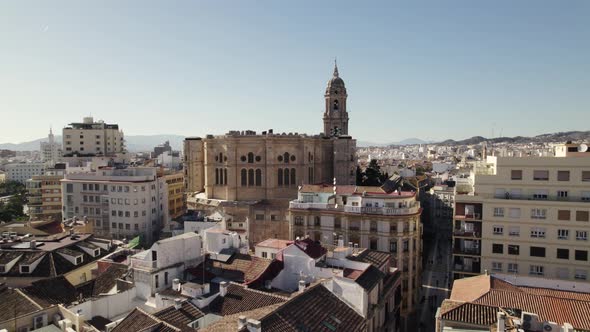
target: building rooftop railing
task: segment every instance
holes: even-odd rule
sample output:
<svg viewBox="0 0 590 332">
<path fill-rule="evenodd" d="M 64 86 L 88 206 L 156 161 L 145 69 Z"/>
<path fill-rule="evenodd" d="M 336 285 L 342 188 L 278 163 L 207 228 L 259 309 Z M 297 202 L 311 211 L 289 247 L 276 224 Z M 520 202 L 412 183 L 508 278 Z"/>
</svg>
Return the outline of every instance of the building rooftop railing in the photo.
<svg viewBox="0 0 590 332">
<path fill-rule="evenodd" d="M 420 208 L 418 201 L 413 206 L 400 208 L 384 207 L 366 207 L 320 203 L 308 203 L 293 201 L 289 205 L 289 209 L 308 209 L 327 210 L 342 211 L 347 213 L 364 214 L 391 215 L 409 215 L 418 213 Z"/>
</svg>

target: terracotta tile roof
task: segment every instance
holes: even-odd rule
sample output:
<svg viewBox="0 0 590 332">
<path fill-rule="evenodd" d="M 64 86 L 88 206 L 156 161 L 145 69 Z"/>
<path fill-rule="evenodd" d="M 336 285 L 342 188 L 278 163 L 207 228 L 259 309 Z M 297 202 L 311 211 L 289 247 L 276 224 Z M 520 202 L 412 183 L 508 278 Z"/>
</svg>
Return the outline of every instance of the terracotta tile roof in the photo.
<svg viewBox="0 0 590 332">
<path fill-rule="evenodd" d="M 364 289 L 368 291 L 372 290 L 385 276 L 385 274 L 373 265 L 371 265 L 354 281 L 358 284 Z"/>
<path fill-rule="evenodd" d="M 227 263 L 216 261 L 212 261 L 212 268 L 211 272 L 216 275 L 234 281 L 247 283 L 256 280 L 268 267 L 271 263 L 271 260 L 249 255 L 235 253 Z"/>
<path fill-rule="evenodd" d="M 13 319 L 15 315 L 19 316 L 35 312 L 43 308 L 42 307 L 20 291 L 16 290 L 9 289 L 6 287 L 0 291 L 0 322 L 3 321 Z"/>
<path fill-rule="evenodd" d="M 329 332 L 346 331 L 364 331 L 367 327 L 364 318 L 333 294 L 321 284 L 313 286 L 296 296 L 273 312 L 261 319 L 261 324 L 262 330 L 266 332 L 309 331 L 325 331 Z"/>
<path fill-rule="evenodd" d="M 480 297 L 486 293 L 490 290 L 490 275 L 481 275 L 478 276 L 456 280 L 454 281 L 451 293 L 450 299 L 456 301 L 470 302 Z"/>
<path fill-rule="evenodd" d="M 193 331 L 193 328 L 188 327 L 188 324 L 204 316 L 204 313 L 197 307 L 193 304 L 185 300 L 179 310 L 172 306 L 166 308 L 154 313 L 154 316 L 171 325 L 183 331 Z"/>
<path fill-rule="evenodd" d="M 300 249 L 304 252 L 310 257 L 314 259 L 319 258 L 327 253 L 327 249 L 323 247 L 320 243 L 310 239 L 306 238 L 307 239 L 298 240 L 294 241 L 294 245 Z"/>
<path fill-rule="evenodd" d="M 347 259 L 354 261 L 362 262 L 371 264 L 376 267 L 380 269 L 389 262 L 391 258 L 391 254 L 387 252 L 365 249 L 356 256 L 352 255 L 348 256 Z"/>
<path fill-rule="evenodd" d="M 219 296 L 214 300 L 211 303 L 208 308 L 211 313 L 223 316 L 230 315 L 271 305 L 285 302 L 287 299 L 283 297 L 247 288 L 243 286 L 232 283 L 228 284 L 227 294 L 224 296 Z"/>
<path fill-rule="evenodd" d="M 33 282 L 31 286 L 22 289 L 24 293 L 25 293 L 33 299 L 41 304 L 47 305 L 56 304 L 69 304 L 79 299 L 79 292 L 66 278 L 62 276 L 52 278 L 44 279 Z"/>
<path fill-rule="evenodd" d="M 123 319 L 111 332 L 120 332 L 141 331 L 149 327 L 155 327 L 159 322 L 150 315 L 149 315 L 142 310 L 138 308 L 136 308 Z"/>
<path fill-rule="evenodd" d="M 441 317 L 444 320 L 453 321 L 482 326 L 489 326 L 497 322 L 497 312 L 501 309 L 498 307 L 472 303 L 466 302 L 468 303 L 463 303 L 443 313 Z"/>
<path fill-rule="evenodd" d="M 111 264 L 105 271 L 97 276 L 93 281 L 92 295 L 97 296 L 101 294 L 106 293 L 113 289 L 116 285 L 118 277 L 119 279 L 128 272 L 128 267 L 124 265 L 118 264 Z"/>
<path fill-rule="evenodd" d="M 529 287 L 519 286 L 518 288 L 523 292 L 535 295 L 548 296 L 562 298 L 567 298 L 575 300 L 586 301 L 590 301 L 590 293 L 585 293 L 566 291 L 549 289 L 541 288 Z"/>
<path fill-rule="evenodd" d="M 243 315 L 247 317 L 247 318 L 259 320 L 263 317 L 280 307 L 283 303 L 278 303 L 272 305 L 259 308 L 230 315 L 225 316 L 220 320 L 206 327 L 199 330 L 201 332 L 219 332 L 238 331 L 238 318 Z"/>
</svg>

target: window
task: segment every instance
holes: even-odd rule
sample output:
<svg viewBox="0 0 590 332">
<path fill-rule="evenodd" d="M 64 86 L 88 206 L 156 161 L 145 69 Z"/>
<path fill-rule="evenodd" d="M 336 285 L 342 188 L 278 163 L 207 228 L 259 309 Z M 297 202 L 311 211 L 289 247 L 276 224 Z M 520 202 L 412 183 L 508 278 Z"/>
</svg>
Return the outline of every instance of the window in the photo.
<svg viewBox="0 0 590 332">
<path fill-rule="evenodd" d="M 531 227 L 530 237 L 533 238 L 545 238 L 545 234 L 546 230 L 545 228 L 533 227 L 532 229 Z"/>
<path fill-rule="evenodd" d="M 123 229 L 123 223 L 118 223 L 118 227 L 119 229 Z"/>
<path fill-rule="evenodd" d="M 587 261 L 588 259 L 588 251 L 584 250 L 575 250 L 575 260 L 582 261 Z"/>
<path fill-rule="evenodd" d="M 257 186 L 261 186 L 262 178 L 262 176 L 261 169 L 256 169 L 255 175 L 256 185 Z"/>
<path fill-rule="evenodd" d="M 536 180 L 541 181 L 545 181 L 549 180 L 549 171 L 547 170 L 534 170 L 533 173 L 533 179 Z"/>
<path fill-rule="evenodd" d="M 511 179 L 514 180 L 522 180 L 522 170 L 511 170 Z"/>
<path fill-rule="evenodd" d="M 409 248 L 409 241 L 407 240 L 403 240 L 403 252 L 408 252 Z"/>
<path fill-rule="evenodd" d="M 576 269 L 574 278 L 580 280 L 587 280 L 587 271 L 585 270 L 577 270 Z"/>
<path fill-rule="evenodd" d="M 390 252 L 395 253 L 397 252 L 397 241 L 391 241 L 390 244 Z"/>
<path fill-rule="evenodd" d="M 584 182 L 590 181 L 590 171 L 582 171 L 582 181 L 586 181 Z"/>
<path fill-rule="evenodd" d="M 508 272 L 513 273 L 518 273 L 518 264 L 516 263 L 508 263 Z"/>
<path fill-rule="evenodd" d="M 73 193 L 73 184 L 66 184 L 66 192 L 69 193 Z"/>
<path fill-rule="evenodd" d="M 492 244 L 492 253 L 501 254 L 503 254 L 503 244 Z"/>
<path fill-rule="evenodd" d="M 111 226 L 112 229 L 116 229 L 117 225 L 117 223 L 113 222 Z"/>
<path fill-rule="evenodd" d="M 283 184 L 283 171 L 280 167 L 278 170 L 278 186 L 282 186 Z"/>
<path fill-rule="evenodd" d="M 576 221 L 589 221 L 589 212 L 587 211 L 576 211 Z"/>
<path fill-rule="evenodd" d="M 263 258 L 267 258 L 267 252 L 264 251 L 261 253 L 262 257 Z"/>
<path fill-rule="evenodd" d="M 548 199 L 548 195 L 549 191 L 546 189 L 537 189 L 533 195 L 533 199 L 540 200 L 544 200 Z"/>
<path fill-rule="evenodd" d="M 508 248 L 508 254 L 511 255 L 519 255 L 519 245 L 510 245 L 509 243 Z"/>
<path fill-rule="evenodd" d="M 264 214 L 256 214 L 255 216 L 255 220 L 264 220 Z"/>
<path fill-rule="evenodd" d="M 569 249 L 564 249 L 558 248 L 557 251 L 556 257 L 559 259 L 569 259 Z"/>
<path fill-rule="evenodd" d="M 520 212 L 520 208 L 510 208 L 509 211 L 509 217 L 512 218 L 520 218 L 521 213 Z"/>
<path fill-rule="evenodd" d="M 503 226 L 493 226 L 493 234 L 496 235 L 503 235 Z"/>
<path fill-rule="evenodd" d="M 296 183 L 296 170 L 297 169 L 293 168 L 292 167 L 290 176 L 291 178 L 291 185 L 295 185 Z M 293 155 L 292 158 L 294 157 Z"/>
<path fill-rule="evenodd" d="M 516 226 L 510 226 L 509 229 L 509 236 L 520 236 L 520 227 Z"/>
<path fill-rule="evenodd" d="M 493 215 L 496 217 L 503 217 L 504 215 L 504 208 L 498 207 L 494 209 Z"/>
<path fill-rule="evenodd" d="M 557 173 L 557 177 L 558 181 L 569 181 L 570 176 L 570 172 L 568 171 L 558 171 Z"/>
<path fill-rule="evenodd" d="M 530 268 L 529 273 L 532 275 L 537 275 L 541 276 L 544 275 L 544 268 L 543 266 L 535 265 L 530 265 Z"/>
<path fill-rule="evenodd" d="M 571 216 L 570 215 L 570 210 L 558 210 L 558 220 L 565 220 L 569 221 Z"/>
<path fill-rule="evenodd" d="M 560 198 L 567 198 L 568 196 L 568 191 L 557 191 L 557 197 Z"/>
<path fill-rule="evenodd" d="M 502 271 L 503 267 L 502 269 L 502 263 L 500 262 L 492 262 L 492 271 Z"/>
<path fill-rule="evenodd" d="M 576 240 L 578 240 L 587 241 L 588 237 L 588 232 L 586 231 L 576 231 Z"/>
<path fill-rule="evenodd" d="M 590 191 L 582 191 L 581 194 L 581 200 L 584 201 L 590 201 Z"/>
<path fill-rule="evenodd" d="M 125 224 L 125 228 L 126 230 L 130 230 L 130 224 Z"/>
<path fill-rule="evenodd" d="M 134 211 L 134 217 L 138 217 L 139 215 L 138 211 Z"/>
<path fill-rule="evenodd" d="M 271 221 L 276 221 L 278 220 L 278 216 L 273 214 L 272 213 L 270 217 Z"/>
<path fill-rule="evenodd" d="M 155 288 L 159 288 L 159 275 L 155 275 Z"/>
<path fill-rule="evenodd" d="M 558 229 L 558 239 L 563 240 L 567 240 L 569 236 L 569 230 L 565 229 Z"/>
<path fill-rule="evenodd" d="M 283 180 L 285 186 L 289 186 L 289 184 L 290 180 L 289 182 L 290 176 L 288 167 L 287 169 L 286 167 L 283 171 L 284 178 L 284 182 Z"/>
<path fill-rule="evenodd" d="M 546 209 L 533 208 L 532 210 L 531 208 L 531 218 L 534 219 L 546 219 Z"/>
<path fill-rule="evenodd" d="M 530 256 L 533 257 L 545 257 L 545 247 L 537 247 L 531 246 L 530 249 Z"/>
</svg>

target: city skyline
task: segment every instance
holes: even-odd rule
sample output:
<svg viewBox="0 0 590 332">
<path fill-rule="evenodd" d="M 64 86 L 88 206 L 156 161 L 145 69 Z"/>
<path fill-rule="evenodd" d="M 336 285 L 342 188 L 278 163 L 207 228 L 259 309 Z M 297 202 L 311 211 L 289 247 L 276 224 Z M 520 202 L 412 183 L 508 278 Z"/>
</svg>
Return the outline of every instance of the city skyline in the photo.
<svg viewBox="0 0 590 332">
<path fill-rule="evenodd" d="M 30 7 L 20 3 L 2 4 L 8 18 L 0 22 L 0 34 L 5 42 L 0 58 L 8 66 L 0 79 L 1 111 L 10 113 L 11 123 L 27 123 L 27 130 L 2 122 L 0 143 L 16 143 L 44 137 L 51 125 L 57 135 L 62 127 L 90 114 L 109 123 L 118 123 L 128 135 L 173 134 L 188 136 L 226 133 L 229 129 L 266 131 L 320 133 L 325 83 L 331 77 L 334 56 L 349 91 L 350 135 L 362 141 L 384 143 L 416 137 L 426 140 L 462 139 L 474 136 L 526 136 L 563 131 L 588 129 L 580 119 L 590 100 L 586 92 L 590 79 L 580 74 L 588 71 L 590 29 L 585 19 L 590 11 L 590 4 L 580 1 L 569 2 L 567 7 L 551 2 L 532 1 L 515 4 L 506 1 L 489 4 L 458 2 L 451 5 L 384 4 L 357 8 L 351 3 L 268 4 L 258 7 L 237 3 L 230 7 L 199 3 L 182 3 L 171 9 L 159 3 L 93 4 L 38 3 Z"/>
</svg>

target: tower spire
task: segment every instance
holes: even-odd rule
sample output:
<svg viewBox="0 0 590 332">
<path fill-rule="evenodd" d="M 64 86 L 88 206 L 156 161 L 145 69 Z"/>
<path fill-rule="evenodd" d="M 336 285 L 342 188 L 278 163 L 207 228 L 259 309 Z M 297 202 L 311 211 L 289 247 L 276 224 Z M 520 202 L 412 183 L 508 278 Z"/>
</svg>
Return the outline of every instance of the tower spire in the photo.
<svg viewBox="0 0 590 332">
<path fill-rule="evenodd" d="M 339 75 L 337 65 L 337 59 L 335 56 L 334 63 L 334 71 L 333 76 L 335 77 L 339 77 Z"/>
</svg>

